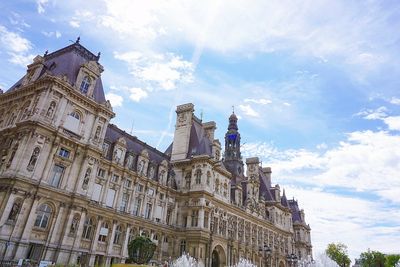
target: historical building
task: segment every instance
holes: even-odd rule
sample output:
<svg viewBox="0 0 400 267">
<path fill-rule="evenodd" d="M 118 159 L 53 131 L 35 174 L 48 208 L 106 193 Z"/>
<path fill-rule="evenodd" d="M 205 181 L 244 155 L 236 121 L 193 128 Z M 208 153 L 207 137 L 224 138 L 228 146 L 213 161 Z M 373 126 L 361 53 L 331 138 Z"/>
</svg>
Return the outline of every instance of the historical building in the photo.
<svg viewBox="0 0 400 267">
<path fill-rule="evenodd" d="M 137 235 L 146 235 L 158 245 L 152 261 L 155 264 L 174 259 L 186 251 L 208 266 L 226 266 L 236 263 L 240 257 L 248 258 L 259 266 L 288 267 L 295 255 L 300 259 L 312 254 L 310 228 L 306 223 L 304 213 L 295 200 L 288 200 L 279 185 L 272 185 L 270 168 L 262 167 L 257 157 L 242 159 L 238 119 L 234 113 L 230 115 L 223 148 L 215 136 L 216 122 L 204 122 L 194 115 L 194 104 L 178 105 L 173 142 L 165 152 L 161 152 L 108 122 L 115 116 L 109 102 L 105 99 L 101 77 L 104 68 L 99 62 L 100 54 L 95 55 L 80 44 L 78 39 L 75 43 L 52 53 L 37 56 L 27 69 L 26 75 L 4 93 L 0 93 L 0 253 L 3 260 L 30 259 L 34 261 L 47 260 L 59 263 L 77 263 L 83 266 L 106 265 L 127 260 L 127 243 Z"/>
</svg>

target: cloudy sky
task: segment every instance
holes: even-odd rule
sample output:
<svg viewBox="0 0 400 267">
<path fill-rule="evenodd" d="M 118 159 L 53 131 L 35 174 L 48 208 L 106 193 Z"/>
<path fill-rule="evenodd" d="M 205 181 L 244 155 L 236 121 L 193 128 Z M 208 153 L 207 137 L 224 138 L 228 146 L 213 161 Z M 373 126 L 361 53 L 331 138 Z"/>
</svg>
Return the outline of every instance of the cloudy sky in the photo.
<svg viewBox="0 0 400 267">
<path fill-rule="evenodd" d="M 117 116 L 112 122 L 163 151 L 172 140 L 176 105 L 191 102 L 195 104 L 196 115 L 206 121 L 213 120 L 217 122 L 217 137 L 222 140 L 233 105 L 239 118 L 244 154 L 261 157 L 263 166 L 273 167 L 273 180 L 285 188 L 288 198 L 294 196 L 306 211 L 306 218 L 312 229 L 312 237 L 315 253 L 324 250 L 329 242 L 347 243 L 352 259 L 368 248 L 385 252 L 399 252 L 400 233 L 400 4 L 397 0 L 387 1 L 362 0 L 356 1 L 267 0 L 241 1 L 160 1 L 74 1 L 37 0 L 13 1 L 0 2 L 0 88 L 7 89 L 25 73 L 26 67 L 35 55 L 54 51 L 73 42 L 80 35 L 82 44 L 94 53 L 101 52 L 101 62 L 105 68 L 103 79 L 107 97 L 112 103 Z"/>
</svg>

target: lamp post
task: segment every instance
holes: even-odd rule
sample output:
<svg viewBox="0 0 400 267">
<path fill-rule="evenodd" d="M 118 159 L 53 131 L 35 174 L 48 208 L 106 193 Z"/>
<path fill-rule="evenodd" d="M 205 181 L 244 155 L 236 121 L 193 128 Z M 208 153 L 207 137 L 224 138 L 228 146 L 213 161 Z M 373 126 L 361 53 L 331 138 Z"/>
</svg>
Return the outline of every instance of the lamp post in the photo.
<svg viewBox="0 0 400 267">
<path fill-rule="evenodd" d="M 272 253 L 272 249 L 268 247 L 268 246 L 265 242 L 264 245 L 259 247 L 259 251 L 264 253 L 264 258 L 265 266 L 267 266 L 267 259 L 271 260 L 270 259 L 270 257 Z M 269 266 L 271 265 L 270 263 Z"/>
<path fill-rule="evenodd" d="M 296 255 L 292 253 L 293 254 L 287 255 L 286 259 L 287 258 L 288 263 L 290 263 L 290 266 L 296 266 L 297 261 L 297 257 Z"/>
</svg>

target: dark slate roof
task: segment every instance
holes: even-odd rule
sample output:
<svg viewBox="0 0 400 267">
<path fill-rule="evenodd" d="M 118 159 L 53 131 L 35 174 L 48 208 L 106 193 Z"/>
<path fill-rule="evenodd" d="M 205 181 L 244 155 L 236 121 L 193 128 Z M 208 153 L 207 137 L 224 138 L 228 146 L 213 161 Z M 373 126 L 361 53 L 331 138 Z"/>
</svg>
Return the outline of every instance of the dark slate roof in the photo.
<svg viewBox="0 0 400 267">
<path fill-rule="evenodd" d="M 105 141 L 111 144 L 113 144 L 121 137 L 125 138 L 127 145 L 127 151 L 135 153 L 137 155 L 141 153 L 145 149 L 147 149 L 149 156 L 150 161 L 156 164 L 160 164 L 165 159 L 168 163 L 171 157 L 159 151 L 158 150 L 133 136 L 120 129 L 115 125 L 109 123 L 106 133 L 105 137 Z M 112 160 L 112 153 L 113 149 L 109 149 L 109 152 L 106 159 Z"/>
<path fill-rule="evenodd" d="M 299 210 L 298 202 L 293 199 L 294 200 L 288 200 L 288 203 L 292 213 L 292 221 L 295 222 L 302 222 L 300 208 Z"/>
<path fill-rule="evenodd" d="M 187 158 L 189 158 L 194 155 L 207 155 L 212 156 L 212 143 L 210 139 L 206 136 L 205 131 L 202 124 L 200 120 L 195 117 L 193 117 L 193 123 L 191 127 L 188 152 Z"/>
<path fill-rule="evenodd" d="M 89 61 L 94 61 L 98 62 L 99 56 L 95 55 L 84 47 L 78 42 L 75 43 L 49 54 L 44 55 L 44 64 L 45 66 L 40 75 L 39 78 L 45 74 L 43 73 L 47 73 L 51 75 L 61 77 L 65 75 L 67 77 L 67 81 L 73 86 L 75 82 L 81 66 Z M 96 82 L 94 90 L 93 95 L 94 100 L 98 103 L 103 103 L 106 101 L 105 97 L 102 82 L 100 77 Z M 22 78 L 7 91 L 17 90 L 21 85 L 23 78 Z"/>
<path fill-rule="evenodd" d="M 261 167 L 259 167 L 259 171 L 260 187 L 260 192 L 261 196 L 263 196 L 266 201 L 273 201 L 274 199 L 272 195 L 270 190 L 269 190 L 271 186 L 270 184 L 267 184 L 267 179 L 264 174 Z"/>
<path fill-rule="evenodd" d="M 283 188 L 283 196 L 281 198 L 281 204 L 285 207 L 289 207 L 289 204 L 287 198 L 285 194 L 285 190 Z"/>
</svg>

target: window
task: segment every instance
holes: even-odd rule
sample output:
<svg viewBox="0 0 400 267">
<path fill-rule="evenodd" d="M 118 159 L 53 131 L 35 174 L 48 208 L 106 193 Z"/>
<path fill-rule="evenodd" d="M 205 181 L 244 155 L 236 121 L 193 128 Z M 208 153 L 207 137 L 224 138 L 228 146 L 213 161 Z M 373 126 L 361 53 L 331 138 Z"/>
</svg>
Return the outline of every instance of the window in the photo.
<svg viewBox="0 0 400 267">
<path fill-rule="evenodd" d="M 119 177 L 119 175 L 113 174 L 111 181 L 117 183 L 118 183 Z"/>
<path fill-rule="evenodd" d="M 33 151 L 27 167 L 27 170 L 31 171 L 33 170 L 35 166 L 40 152 L 40 148 L 38 147 L 36 147 Z"/>
<path fill-rule="evenodd" d="M 62 176 L 64 172 L 65 167 L 64 167 L 60 165 L 54 165 L 52 174 L 49 181 L 49 184 L 54 187 L 59 187 L 61 180 Z"/>
<path fill-rule="evenodd" d="M 81 117 L 79 113 L 75 111 L 72 111 L 67 117 L 64 126 L 64 128 L 77 134 L 78 134 L 80 123 L 80 121 Z"/>
<path fill-rule="evenodd" d="M 128 243 L 128 244 L 133 240 L 136 235 L 135 230 L 134 228 L 131 228 L 129 232 Z"/>
<path fill-rule="evenodd" d="M 112 208 L 114 203 L 115 193 L 116 195 L 116 190 L 112 189 L 108 189 L 107 193 L 106 204 L 107 207 L 111 207 Z"/>
<path fill-rule="evenodd" d="M 180 255 L 183 255 L 186 251 L 186 241 L 184 240 L 182 240 L 180 244 Z"/>
<path fill-rule="evenodd" d="M 105 170 L 101 168 L 99 168 L 98 171 L 97 176 L 103 178 L 105 177 Z"/>
<path fill-rule="evenodd" d="M 41 205 L 40 205 L 37 211 L 37 216 L 34 225 L 35 227 L 46 228 L 48 224 L 52 211 L 52 210 L 48 204 L 43 204 Z"/>
<path fill-rule="evenodd" d="M 150 188 L 149 188 L 147 192 L 147 195 L 150 196 L 154 196 L 154 189 Z"/>
<path fill-rule="evenodd" d="M 70 154 L 70 151 L 64 148 L 60 148 L 58 155 L 64 158 L 69 158 Z"/>
<path fill-rule="evenodd" d="M 121 225 L 118 225 L 116 228 L 115 232 L 114 237 L 113 243 L 116 244 L 120 244 L 120 243 L 122 239 L 122 229 Z"/>
<path fill-rule="evenodd" d="M 126 212 L 124 211 L 126 211 L 129 199 L 129 195 L 128 193 L 124 193 L 122 196 L 120 207 L 120 211 Z"/>
<path fill-rule="evenodd" d="M 208 228 L 209 218 L 209 213 L 210 212 L 206 211 L 204 213 L 204 223 L 203 227 L 206 228 Z"/>
<path fill-rule="evenodd" d="M 128 179 L 126 179 L 124 183 L 124 186 L 128 188 L 130 188 L 132 183 L 132 181 Z"/>
<path fill-rule="evenodd" d="M 192 211 L 191 226 L 193 227 L 197 227 L 198 225 L 198 216 L 199 212 L 198 210 L 194 210 Z"/>
<path fill-rule="evenodd" d="M 108 224 L 107 222 L 103 222 L 101 227 L 100 229 L 99 238 L 98 236 L 98 241 L 102 242 L 106 242 L 107 236 L 108 236 L 109 228 Z"/>
<path fill-rule="evenodd" d="M 162 200 L 164 199 L 164 194 L 162 193 L 159 194 L 159 199 Z"/>
<path fill-rule="evenodd" d="M 141 207 L 141 202 L 143 201 L 139 198 L 137 198 L 134 205 L 133 210 L 133 215 L 138 216 L 139 216 Z"/>
<path fill-rule="evenodd" d="M 138 192 L 142 192 L 143 190 L 143 185 L 139 184 L 137 184 L 136 187 L 136 191 Z"/>
<path fill-rule="evenodd" d="M 196 184 L 200 184 L 201 182 L 201 177 L 202 173 L 200 169 L 196 170 L 196 172 L 195 177 L 196 175 L 195 180 Z"/>
<path fill-rule="evenodd" d="M 102 185 L 97 183 L 95 183 L 94 186 L 92 195 L 91 199 L 97 202 L 101 201 L 100 200 L 100 197 L 102 189 Z"/>
<path fill-rule="evenodd" d="M 145 216 L 146 219 L 150 219 L 151 214 L 152 210 L 152 205 L 151 203 L 147 203 L 146 205 Z"/>
<path fill-rule="evenodd" d="M 210 185 L 211 173 L 210 171 L 207 171 L 207 180 L 206 181 L 207 185 Z"/>
<path fill-rule="evenodd" d="M 94 227 L 94 222 L 93 218 L 87 218 L 84 223 L 83 233 L 82 234 L 82 238 L 87 239 L 91 239 L 93 235 Z"/>
<path fill-rule="evenodd" d="M 28 253 L 26 258 L 31 260 L 38 261 L 40 260 L 42 254 L 44 249 L 44 245 L 40 244 L 30 243 L 28 249 Z"/>
<path fill-rule="evenodd" d="M 80 90 L 83 94 L 87 94 L 89 88 L 91 84 L 91 79 L 87 76 L 85 76 L 81 83 L 80 88 Z"/>
</svg>

